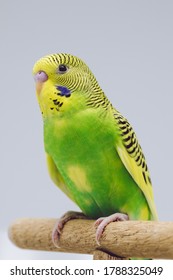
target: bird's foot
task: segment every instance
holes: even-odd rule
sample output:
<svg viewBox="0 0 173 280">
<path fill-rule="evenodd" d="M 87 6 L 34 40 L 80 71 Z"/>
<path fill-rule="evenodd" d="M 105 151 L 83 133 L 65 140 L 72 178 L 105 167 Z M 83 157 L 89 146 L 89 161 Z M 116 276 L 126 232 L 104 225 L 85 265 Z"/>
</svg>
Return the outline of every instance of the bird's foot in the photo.
<svg viewBox="0 0 173 280">
<path fill-rule="evenodd" d="M 59 219 L 57 221 L 54 227 L 52 234 L 52 240 L 55 246 L 59 248 L 60 247 L 59 245 L 60 235 L 64 226 L 66 222 L 72 219 L 87 219 L 86 215 L 82 214 L 84 213 L 72 211 L 69 211 L 67 212 Z"/>
<path fill-rule="evenodd" d="M 101 217 L 96 220 L 94 224 L 97 228 L 96 233 L 96 241 L 98 245 L 100 245 L 99 243 L 100 237 L 101 237 L 104 230 L 107 225 L 112 222 L 119 221 L 124 221 L 129 220 L 129 218 L 127 214 L 119 213 L 115 213 L 107 217 Z"/>
</svg>

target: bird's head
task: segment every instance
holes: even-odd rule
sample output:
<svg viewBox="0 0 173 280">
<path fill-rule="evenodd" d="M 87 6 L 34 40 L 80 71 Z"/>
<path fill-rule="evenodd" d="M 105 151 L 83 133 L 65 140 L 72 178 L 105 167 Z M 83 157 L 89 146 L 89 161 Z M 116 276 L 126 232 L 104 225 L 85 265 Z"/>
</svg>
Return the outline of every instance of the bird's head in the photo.
<svg viewBox="0 0 173 280">
<path fill-rule="evenodd" d="M 94 76 L 90 70 L 84 62 L 80 59 L 72 55 L 66 54 L 51 54 L 53 55 L 48 55 L 42 58 L 36 62 L 33 68 L 33 73 L 36 84 L 36 91 L 38 100 L 43 117 L 45 118 L 48 116 L 55 116 L 65 114 L 73 113 L 84 109 L 88 106 L 92 106 L 94 104 L 103 102 L 106 98 L 103 92 L 97 82 Z"/>
</svg>

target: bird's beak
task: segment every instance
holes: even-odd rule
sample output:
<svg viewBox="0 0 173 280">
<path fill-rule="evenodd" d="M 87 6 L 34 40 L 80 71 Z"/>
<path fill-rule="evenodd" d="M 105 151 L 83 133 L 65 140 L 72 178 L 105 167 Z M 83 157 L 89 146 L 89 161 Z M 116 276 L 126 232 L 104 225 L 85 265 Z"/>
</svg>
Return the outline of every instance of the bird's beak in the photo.
<svg viewBox="0 0 173 280">
<path fill-rule="evenodd" d="M 36 85 L 36 92 L 38 96 L 40 95 L 43 85 L 43 83 L 42 82 L 38 82 L 37 80 Z"/>
<path fill-rule="evenodd" d="M 38 71 L 40 72 L 36 72 L 38 73 L 34 75 L 34 79 L 36 84 L 36 89 L 37 95 L 40 95 L 44 82 L 46 82 L 48 79 L 48 75 L 43 71 Z"/>
</svg>

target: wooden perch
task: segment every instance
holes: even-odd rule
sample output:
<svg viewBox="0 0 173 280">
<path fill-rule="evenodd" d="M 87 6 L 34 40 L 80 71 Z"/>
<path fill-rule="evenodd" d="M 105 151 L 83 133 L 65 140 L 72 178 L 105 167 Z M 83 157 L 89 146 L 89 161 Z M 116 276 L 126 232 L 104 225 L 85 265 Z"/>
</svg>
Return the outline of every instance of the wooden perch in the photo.
<svg viewBox="0 0 173 280">
<path fill-rule="evenodd" d="M 54 227 L 56 220 L 54 219 L 22 219 L 15 222 L 9 229 L 9 236 L 12 242 L 22 249 L 29 249 L 50 251 L 89 254 L 93 254 L 95 259 L 111 259 L 111 256 L 120 256 L 126 258 L 132 257 L 162 259 L 173 259 L 173 222 L 136 221 L 115 222 L 108 225 L 105 230 L 100 240 L 100 245 L 99 247 L 95 240 L 95 235 L 94 220 L 80 220 L 82 219 L 71 220 L 66 223 L 63 229 L 60 239 L 60 248 L 56 248 L 52 242 L 51 236 L 53 227 Z M 103 257 L 107 252 L 110 257 Z M 99 252 L 103 252 L 102 256 L 98 256 Z"/>
</svg>

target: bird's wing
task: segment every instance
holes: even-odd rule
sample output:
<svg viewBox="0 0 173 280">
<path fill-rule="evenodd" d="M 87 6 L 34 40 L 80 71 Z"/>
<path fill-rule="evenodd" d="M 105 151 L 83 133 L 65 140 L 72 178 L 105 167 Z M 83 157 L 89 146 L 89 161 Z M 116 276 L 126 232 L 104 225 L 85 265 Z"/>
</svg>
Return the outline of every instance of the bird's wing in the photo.
<svg viewBox="0 0 173 280">
<path fill-rule="evenodd" d="M 117 126 L 120 133 L 120 137 L 118 137 L 119 140 L 117 141 L 116 146 L 117 151 L 124 165 L 134 180 L 140 188 L 144 194 L 148 203 L 150 209 L 152 213 L 153 219 L 157 220 L 157 214 L 154 201 L 153 195 L 153 191 L 150 177 L 147 165 L 140 145 L 139 144 L 135 134 L 131 126 L 127 120 L 127 119 L 122 116 L 118 111 L 114 115 Z"/>
<path fill-rule="evenodd" d="M 51 156 L 47 153 L 46 154 L 47 162 L 49 174 L 54 183 L 69 197 L 73 202 L 74 200 L 67 187 L 66 186 L 65 182 L 56 165 L 54 161 Z"/>
</svg>

